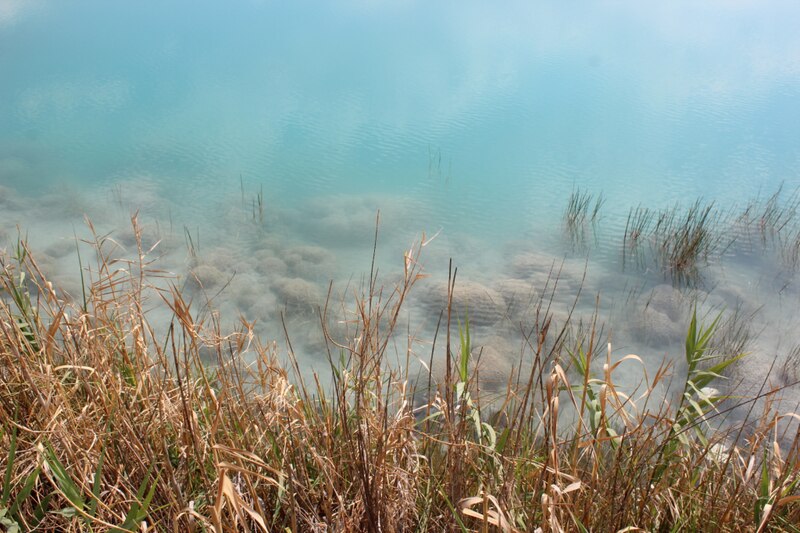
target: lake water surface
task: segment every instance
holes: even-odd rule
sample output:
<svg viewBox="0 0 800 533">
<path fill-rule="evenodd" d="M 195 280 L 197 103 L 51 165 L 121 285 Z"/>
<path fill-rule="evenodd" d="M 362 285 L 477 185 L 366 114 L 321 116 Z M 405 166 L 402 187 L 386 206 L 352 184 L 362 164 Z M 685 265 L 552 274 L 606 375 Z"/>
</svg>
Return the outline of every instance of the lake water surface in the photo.
<svg viewBox="0 0 800 533">
<path fill-rule="evenodd" d="M 469 307 L 483 301 L 489 309 L 473 315 L 477 339 L 504 369 L 520 354 L 527 302 L 538 296 L 553 265 L 563 273 L 553 312 L 565 316 L 586 274 L 577 314 L 585 317 L 598 305 L 616 354 L 640 353 L 652 370 L 665 357 L 680 357 L 687 312 L 698 296 L 703 310 L 724 309 L 751 327 L 749 366 L 739 371 L 741 388 L 759 385 L 777 356 L 774 384 L 789 384 L 798 377 L 796 366 L 784 364 L 800 346 L 800 301 L 791 248 L 798 237 L 793 204 L 800 179 L 800 5 L 796 1 L 548 2 L 291 1 L 155 2 L 0 0 L 0 249 L 26 234 L 52 277 L 74 296 L 79 293 L 74 235 L 87 236 L 83 215 L 131 252 L 130 214 L 138 210 L 149 243 L 159 241 L 160 262 L 198 301 L 207 296 L 231 319 L 241 312 L 266 338 L 282 338 L 279 317 L 283 310 L 299 338 L 297 348 L 312 364 L 320 350 L 320 333 L 307 333 L 331 280 L 339 293 L 356 286 L 370 267 L 376 215 L 382 213 L 377 262 L 387 275 L 402 270 L 402 252 L 423 234 L 438 235 L 426 248 L 423 263 L 431 278 L 410 305 L 406 321 L 427 338 L 441 305 L 437 297 L 451 257 L 458 268 Z M 686 209 L 698 199 L 713 206 L 722 241 L 688 289 L 648 257 L 623 269 L 627 219 L 633 207 Z M 563 214 L 575 190 L 605 199 L 596 221 L 568 231 Z M 790 222 L 777 234 L 749 231 L 740 219 L 750 202 L 757 202 L 749 220 L 758 226 L 769 199 L 782 186 L 778 201 Z"/>
</svg>

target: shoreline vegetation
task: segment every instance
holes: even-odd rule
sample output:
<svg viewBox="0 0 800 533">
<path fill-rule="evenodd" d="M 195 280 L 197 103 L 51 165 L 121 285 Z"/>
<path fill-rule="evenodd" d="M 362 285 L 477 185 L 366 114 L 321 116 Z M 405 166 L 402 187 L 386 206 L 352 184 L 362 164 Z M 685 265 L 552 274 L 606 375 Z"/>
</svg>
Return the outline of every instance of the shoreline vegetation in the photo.
<svg viewBox="0 0 800 533">
<path fill-rule="evenodd" d="M 343 304 L 349 333 L 344 341 L 327 336 L 326 354 L 330 375 L 305 380 L 287 332 L 285 347 L 261 341 L 244 318 L 236 331 L 223 333 L 217 313 L 194 316 L 192 305 L 144 249 L 136 217 L 137 260 L 121 261 L 110 254 L 108 237 L 95 236 L 93 262 L 80 265 L 84 293 L 71 301 L 46 279 L 24 240 L 1 263 L 0 298 L 0 523 L 5 531 L 626 531 L 649 530 L 800 531 L 800 436 L 785 433 L 800 417 L 777 410 L 774 401 L 782 392 L 765 381 L 756 399 L 722 394 L 725 369 L 747 354 L 719 350 L 721 316 L 698 318 L 696 310 L 686 328 L 685 369 L 665 363 L 650 376 L 638 355 L 614 357 L 597 320 L 555 323 L 545 289 L 526 335 L 525 365 L 517 364 L 501 396 L 481 390 L 481 352 L 471 345 L 469 310 L 460 317 L 452 302 L 459 289 L 457 268 L 450 268 L 446 305 L 441 312 L 427 363 L 444 347 L 444 376 L 417 376 L 389 361 L 411 359 L 412 334 L 397 327 L 404 303 L 423 273 L 420 261 L 425 239 L 405 252 L 400 281 L 381 283 L 373 266 L 368 279 Z M 689 229 L 685 242 L 701 256 L 711 249 L 703 227 L 711 208 L 698 204 L 686 215 L 631 212 L 631 239 L 647 232 L 659 236 L 678 223 Z M 596 218 L 602 202 L 584 194 L 574 199 L 568 220 L 573 229 Z M 615 384 L 615 372 L 624 366 L 641 366 L 641 383 L 631 391 Z M 165 304 L 172 311 L 170 324 L 150 324 L 147 310 Z M 759 226 L 763 233 L 784 222 L 768 204 Z M 726 417 L 735 407 L 749 410 L 745 421 L 731 423 Z M 669 384 L 677 392 L 664 399 L 654 391 Z M 329 321 L 327 305 L 317 311 L 323 328 Z M 663 259 L 672 262 L 679 249 L 666 248 Z"/>
<path fill-rule="evenodd" d="M 623 271 L 632 267 L 644 271 L 653 268 L 676 286 L 689 287 L 703 284 L 702 267 L 721 258 L 732 249 L 774 254 L 781 267 L 794 274 L 800 267 L 800 188 L 786 195 L 782 183 L 774 193 L 764 199 L 760 196 L 751 199 L 742 207 L 735 207 L 726 211 L 700 197 L 687 207 L 679 203 L 667 208 L 657 209 L 641 206 L 629 208 L 622 237 L 621 264 Z M 586 250 L 590 244 L 589 233 L 596 239 L 596 231 L 605 201 L 603 193 L 596 195 L 586 190 L 578 188 L 572 191 L 563 214 L 564 230 L 574 248 Z"/>
</svg>

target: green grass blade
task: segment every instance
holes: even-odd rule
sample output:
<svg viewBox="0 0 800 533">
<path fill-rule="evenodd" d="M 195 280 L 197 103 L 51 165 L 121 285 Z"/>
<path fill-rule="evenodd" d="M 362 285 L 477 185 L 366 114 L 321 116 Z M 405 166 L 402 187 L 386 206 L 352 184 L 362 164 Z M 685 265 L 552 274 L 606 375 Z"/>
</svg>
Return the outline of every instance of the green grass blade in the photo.
<svg viewBox="0 0 800 533">
<path fill-rule="evenodd" d="M 30 494 L 41 472 L 41 467 L 37 467 L 27 478 L 21 490 L 17 496 L 8 514 L 13 517 L 17 516 L 20 505 L 25 501 Z"/>
<path fill-rule="evenodd" d="M 85 502 L 81 490 L 74 482 L 64 466 L 57 457 L 50 443 L 46 443 L 45 460 L 53 473 L 59 487 L 72 505 L 79 510 L 83 510 L 85 506 Z"/>
<path fill-rule="evenodd" d="M 459 376 L 461 382 L 466 382 L 469 377 L 469 363 L 471 355 L 471 344 L 468 312 L 465 312 L 465 319 L 463 329 L 459 323 L 459 334 L 461 345 L 461 355 L 459 363 Z"/>
<path fill-rule="evenodd" d="M 697 326 L 696 307 L 693 311 L 690 322 L 685 343 L 685 352 L 687 364 L 689 365 L 690 371 L 694 368 L 692 362 L 696 349 L 697 333 Z"/>
<path fill-rule="evenodd" d="M 91 501 L 89 502 L 87 512 L 89 516 L 94 517 L 98 506 L 102 480 L 102 475 L 105 452 L 105 444 L 101 449 L 100 456 L 98 460 L 98 464 L 93 478 L 92 497 Z"/>
<path fill-rule="evenodd" d="M 149 492 L 145 495 L 149 483 L 152 470 L 151 466 L 141 483 L 137 491 L 136 500 L 131 506 L 121 527 L 112 531 L 116 533 L 121 533 L 135 531 L 139 523 L 146 518 L 148 509 L 154 495 L 157 484 L 157 480 L 151 484 Z"/>
<path fill-rule="evenodd" d="M 12 471 L 15 459 L 17 443 L 17 430 L 16 426 L 12 426 L 12 430 L 10 436 L 10 443 L 8 455 L 8 462 L 4 476 L 3 483 L 2 496 L 0 499 L 0 506 L 5 506 L 8 502 L 10 496 Z"/>
<path fill-rule="evenodd" d="M 45 517 L 48 511 L 49 507 L 50 500 L 52 499 L 53 493 L 47 493 L 44 497 L 36 507 L 33 513 L 33 519 L 30 523 L 31 529 L 35 529 L 41 522 Z"/>
</svg>

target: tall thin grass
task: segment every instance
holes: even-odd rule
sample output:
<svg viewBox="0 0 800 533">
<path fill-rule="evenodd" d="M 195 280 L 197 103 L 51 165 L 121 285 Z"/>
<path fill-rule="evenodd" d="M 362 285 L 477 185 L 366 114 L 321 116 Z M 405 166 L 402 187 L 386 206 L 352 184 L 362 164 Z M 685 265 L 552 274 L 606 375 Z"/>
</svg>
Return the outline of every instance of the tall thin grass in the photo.
<svg viewBox="0 0 800 533">
<path fill-rule="evenodd" d="M 784 198 L 784 188 L 783 183 L 774 193 L 764 200 L 757 198 L 750 201 L 739 216 L 738 220 L 749 236 L 756 235 L 765 244 L 771 239 L 778 237 L 785 231 L 791 227 L 797 216 L 800 205 L 800 191 L 796 190 L 789 194 L 788 198 Z"/>
<path fill-rule="evenodd" d="M 552 300 L 541 300 L 536 320 L 527 330 L 524 371 L 510 377 L 507 393 L 488 413 L 474 365 L 468 317 L 455 317 L 451 305 L 444 308 L 433 344 L 444 344 L 447 354 L 445 378 L 416 378 L 388 363 L 398 352 L 411 360 L 418 345 L 396 326 L 413 284 L 423 275 L 419 260 L 422 243 L 407 250 L 399 283 L 384 287 L 373 273 L 347 304 L 352 331 L 347 343 L 329 341 L 326 353 L 331 375 L 305 380 L 289 341 L 285 350 L 256 338 L 245 320 L 235 332 L 223 333 L 215 314 L 202 321 L 140 246 L 133 260 L 116 259 L 108 238 L 95 238 L 96 264 L 84 266 L 86 292 L 72 302 L 46 280 L 24 241 L 2 262 L 0 312 L 0 521 L 7 530 L 72 531 L 581 531 L 658 530 L 797 531 L 800 520 L 800 444 L 796 437 L 780 447 L 782 421 L 796 415 L 775 413 L 768 404 L 745 424 L 718 432 L 715 423 L 734 402 L 748 405 L 748 399 L 729 399 L 710 387 L 741 354 L 714 354 L 709 348 L 717 323 L 704 327 L 695 319 L 687 326 L 686 373 L 672 375 L 666 364 L 634 390 L 622 390 L 614 378 L 620 367 L 642 363 L 637 355 L 614 358 L 610 346 L 600 346 L 597 321 L 584 328 L 556 327 L 551 317 Z M 172 311 L 169 324 L 150 324 L 148 309 L 159 300 Z M 668 378 L 680 383 L 675 401 L 665 403 L 653 391 Z M 217 363 L 208 367 L 200 354 L 212 351 Z M 459 290 L 455 269 L 449 283 L 450 296 Z M 321 324 L 327 324 L 326 309 L 320 309 Z M 764 390 L 767 401 L 778 391 Z"/>
<path fill-rule="evenodd" d="M 770 248 L 774 249 L 785 267 L 792 273 L 797 271 L 800 266 L 800 226 L 798 226 L 798 213 L 800 209 L 800 190 L 797 189 L 787 194 L 784 193 L 784 187 L 782 184 L 774 193 L 765 199 L 757 198 L 750 201 L 736 220 L 739 233 L 750 242 L 757 241 L 760 245 L 758 251 L 762 252 Z"/>
<path fill-rule="evenodd" d="M 563 214 L 565 226 L 573 246 L 584 246 L 586 239 L 587 224 L 591 224 L 593 230 L 600 217 L 602 208 L 606 200 L 601 192 L 596 197 L 590 192 L 577 188 L 572 191 Z"/>
<path fill-rule="evenodd" d="M 713 203 L 704 204 L 701 200 L 697 200 L 686 209 L 678 205 L 668 209 L 656 210 L 640 207 L 630 210 L 623 240 L 623 268 L 630 259 L 639 267 L 646 267 L 649 256 L 658 270 L 677 284 L 693 285 L 701 279 L 701 268 L 711 258 L 719 256 L 729 244 L 726 240 L 726 234 L 718 228 L 725 223 L 724 216 L 714 208 Z M 645 244 L 649 245 L 649 249 L 644 248 Z"/>
</svg>

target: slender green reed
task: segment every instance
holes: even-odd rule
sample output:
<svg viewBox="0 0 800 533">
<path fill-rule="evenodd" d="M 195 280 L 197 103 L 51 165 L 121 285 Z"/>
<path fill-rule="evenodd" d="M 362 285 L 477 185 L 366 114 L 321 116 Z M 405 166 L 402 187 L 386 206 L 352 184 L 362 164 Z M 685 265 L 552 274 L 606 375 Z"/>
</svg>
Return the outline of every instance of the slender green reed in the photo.
<svg viewBox="0 0 800 533">
<path fill-rule="evenodd" d="M 585 244 L 587 224 L 591 224 L 592 230 L 600 217 L 602 207 L 605 203 L 605 199 L 602 193 L 595 197 L 592 193 L 578 188 L 572 191 L 568 200 L 563 216 L 566 229 L 573 245 L 581 245 Z"/>
<path fill-rule="evenodd" d="M 677 284 L 693 285 L 701 279 L 701 267 L 711 259 L 720 256 L 726 248 L 726 234 L 722 229 L 723 217 L 712 203 L 704 204 L 700 199 L 685 209 L 678 204 L 671 208 L 655 211 L 640 206 L 629 211 L 623 238 L 622 264 L 624 269 L 631 259 L 638 268 L 646 268 L 651 261 L 660 272 Z"/>
</svg>

